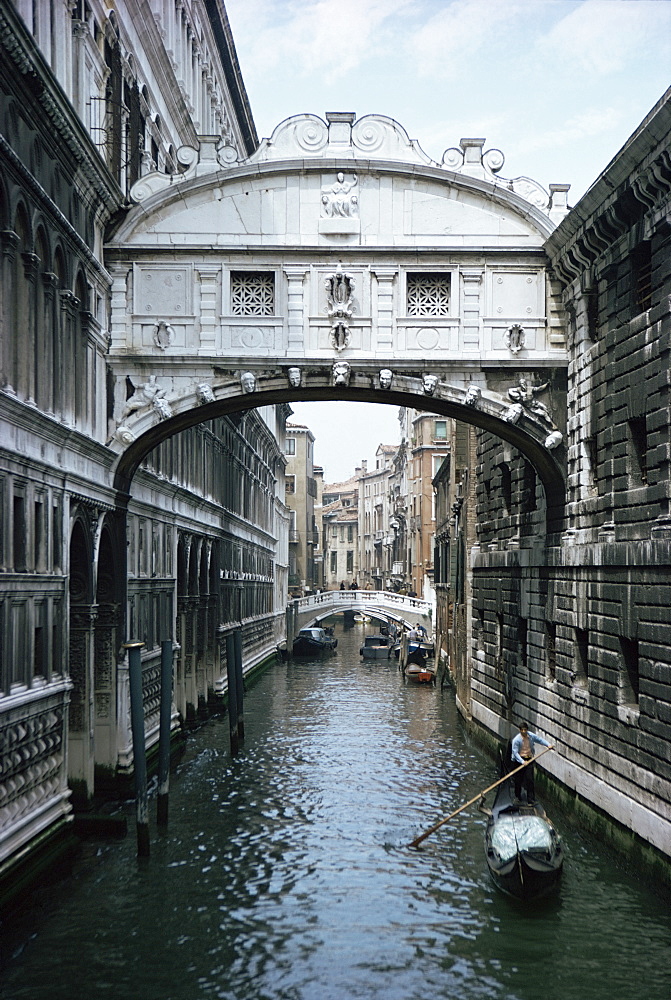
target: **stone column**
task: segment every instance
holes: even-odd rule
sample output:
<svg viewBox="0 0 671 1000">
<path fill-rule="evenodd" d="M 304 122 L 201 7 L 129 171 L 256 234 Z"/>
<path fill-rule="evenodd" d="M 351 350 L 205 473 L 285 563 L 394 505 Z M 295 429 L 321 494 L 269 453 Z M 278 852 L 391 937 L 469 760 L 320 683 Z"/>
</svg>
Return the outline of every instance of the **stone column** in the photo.
<svg viewBox="0 0 671 1000">
<path fill-rule="evenodd" d="M 44 355 L 39 362 L 44 368 L 44 410 L 51 415 L 57 415 L 57 394 L 59 359 L 58 355 L 59 341 L 55 311 L 56 293 L 59 281 L 58 276 L 52 272 L 42 272 L 41 279 L 44 287 L 43 300 L 43 315 L 37 319 L 39 323 L 43 324 L 44 335 L 42 339 Z"/>
<path fill-rule="evenodd" d="M 221 350 L 220 335 L 220 318 L 217 306 L 218 302 L 219 280 L 221 273 L 221 266 L 217 264 L 201 264 L 196 267 L 200 282 L 200 345 L 198 351 L 198 355 L 211 356 L 217 354 L 217 346 Z"/>
<path fill-rule="evenodd" d="M 62 365 L 61 377 L 62 393 L 62 414 L 64 422 L 69 425 L 74 426 L 76 419 L 76 408 L 75 404 L 76 390 L 75 368 L 76 364 L 75 323 L 75 314 L 79 304 L 77 299 L 71 291 L 67 290 L 60 291 L 61 308 L 60 317 L 61 321 Z"/>
<path fill-rule="evenodd" d="M 398 273 L 398 268 L 391 266 L 389 267 L 374 267 L 373 272 L 376 276 L 378 285 L 377 300 L 377 335 L 376 346 L 383 355 L 393 349 L 394 321 L 394 281 Z"/>
<path fill-rule="evenodd" d="M 89 605 L 73 605 L 70 610 L 69 671 L 73 686 L 70 696 L 69 719 L 69 777 L 76 794 L 87 800 L 91 798 L 94 788 L 94 764 L 95 758 L 93 700 L 93 673 L 95 630 L 97 607 Z"/>
<path fill-rule="evenodd" d="M 284 270 L 287 280 L 288 287 L 287 294 L 287 356 L 294 357 L 303 355 L 305 350 L 304 307 L 304 297 L 303 290 L 305 277 L 310 272 L 306 266 L 298 265 L 294 266 L 285 266 Z"/>
<path fill-rule="evenodd" d="M 25 398 L 28 403 L 35 406 L 35 366 L 34 361 L 37 332 L 36 327 L 36 287 L 40 258 L 32 252 L 21 253 L 28 290 L 26 305 L 26 314 L 18 317 L 23 334 L 20 339 L 19 370 L 19 381 L 25 393 Z"/>
<path fill-rule="evenodd" d="M 5 293 L 0 301 L 0 349 L 1 353 L 0 364 L 0 379 L 3 390 L 15 395 L 16 389 L 15 367 L 11 344 L 15 344 L 16 337 L 10 336 L 10 328 L 16 321 L 11 304 L 15 299 L 15 261 L 19 238 L 18 234 L 8 230 L 0 233 L 0 248 L 2 253 L 1 264 L 1 282 Z"/>
<path fill-rule="evenodd" d="M 484 268 L 462 268 L 460 272 L 462 281 L 462 305 L 461 314 L 462 346 L 464 350 L 477 351 L 481 346 L 481 291 Z"/>
<path fill-rule="evenodd" d="M 127 302 L 127 283 L 130 270 L 124 270 L 123 272 L 117 271 L 113 272 L 113 277 L 111 289 L 110 326 L 110 352 L 127 351 L 127 325 L 126 318 L 128 313 Z"/>
</svg>

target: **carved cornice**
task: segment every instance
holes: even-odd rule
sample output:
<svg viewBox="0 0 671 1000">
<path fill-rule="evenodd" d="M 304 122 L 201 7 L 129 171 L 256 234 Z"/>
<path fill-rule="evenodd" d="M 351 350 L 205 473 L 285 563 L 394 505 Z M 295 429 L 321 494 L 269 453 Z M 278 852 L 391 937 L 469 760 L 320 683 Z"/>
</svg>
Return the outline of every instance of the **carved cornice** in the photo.
<svg viewBox="0 0 671 1000">
<path fill-rule="evenodd" d="M 67 98 L 54 78 L 40 51 L 13 8 L 2 5 L 0 9 L 0 46 L 10 63 L 14 66 L 31 97 L 40 105 L 47 118 L 68 148 L 70 154 L 111 214 L 119 208 L 123 201 L 121 191 L 102 161 L 89 134 L 76 116 Z"/>
<path fill-rule="evenodd" d="M 671 96 L 667 93 L 615 160 L 547 240 L 546 247 L 554 269 L 565 284 L 569 284 L 598 262 L 611 264 L 618 241 L 641 222 L 653 227 L 660 218 L 667 218 L 671 212 L 671 150 L 668 143 L 671 130 Z"/>
</svg>

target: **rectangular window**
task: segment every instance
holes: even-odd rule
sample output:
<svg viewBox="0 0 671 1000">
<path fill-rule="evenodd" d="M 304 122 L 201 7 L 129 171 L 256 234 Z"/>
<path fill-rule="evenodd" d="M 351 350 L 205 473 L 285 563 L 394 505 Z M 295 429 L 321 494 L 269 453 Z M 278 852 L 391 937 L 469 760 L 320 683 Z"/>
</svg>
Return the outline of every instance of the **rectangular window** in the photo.
<svg viewBox="0 0 671 1000">
<path fill-rule="evenodd" d="M 589 634 L 587 630 L 579 628 L 574 628 L 574 669 L 572 673 L 572 683 L 578 686 L 586 686 L 589 673 Z"/>
<path fill-rule="evenodd" d="M 621 657 L 624 669 L 620 678 L 620 704 L 638 705 L 639 697 L 639 645 L 637 640 L 620 637 Z"/>
<path fill-rule="evenodd" d="M 231 313 L 238 316 L 273 316 L 275 311 L 274 294 L 274 273 L 261 271 L 231 271 L 230 281 Z"/>
<path fill-rule="evenodd" d="M 445 441 L 447 438 L 447 422 L 443 420 L 436 420 L 434 423 L 434 440 L 439 441 Z"/>
<path fill-rule="evenodd" d="M 330 556 L 330 570 L 333 575 L 337 574 L 337 551 L 332 550 Z"/>
<path fill-rule="evenodd" d="M 631 487 L 647 483 L 648 476 L 647 465 L 647 432 L 646 417 L 642 416 L 628 420 L 630 448 L 631 454 L 630 473 Z"/>
<path fill-rule="evenodd" d="M 26 531 L 25 498 L 21 495 L 15 495 L 13 499 L 13 567 L 16 572 L 25 572 L 26 568 Z"/>
<path fill-rule="evenodd" d="M 285 455 L 296 455 L 296 438 L 287 438 L 286 440 Z"/>
<path fill-rule="evenodd" d="M 352 550 L 348 550 L 346 555 L 346 559 L 347 573 L 349 574 L 353 573 L 354 565 L 354 554 Z"/>
<path fill-rule="evenodd" d="M 528 660 L 528 624 L 526 618 L 518 617 L 517 633 L 519 660 L 520 666 L 526 668 Z"/>
<path fill-rule="evenodd" d="M 285 489 L 286 495 L 295 494 L 295 476 L 285 476 Z"/>
<path fill-rule="evenodd" d="M 545 649 L 547 674 L 550 680 L 555 680 L 556 674 L 556 624 L 553 622 L 546 621 L 545 626 Z"/>
<path fill-rule="evenodd" d="M 417 316 L 432 317 L 449 316 L 450 292 L 450 275 L 439 272 L 434 273 L 408 273 L 407 278 L 407 316 Z"/>
<path fill-rule="evenodd" d="M 350 544 L 353 540 L 353 525 L 348 525 L 347 532 L 347 540 Z"/>
</svg>

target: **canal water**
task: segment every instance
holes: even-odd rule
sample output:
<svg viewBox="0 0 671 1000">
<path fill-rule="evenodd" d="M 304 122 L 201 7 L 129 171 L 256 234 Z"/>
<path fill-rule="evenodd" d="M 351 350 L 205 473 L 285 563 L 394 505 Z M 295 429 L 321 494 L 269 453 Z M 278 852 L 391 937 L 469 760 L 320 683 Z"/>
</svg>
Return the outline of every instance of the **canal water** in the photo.
<svg viewBox="0 0 671 1000">
<path fill-rule="evenodd" d="M 4 935 L 0 996 L 5 1000 L 299 1000 L 452 1000 L 669 1000 L 671 996 L 671 925 L 667 900 L 555 809 L 549 809 L 564 837 L 566 860 L 562 886 L 553 901 L 524 907 L 501 894 L 489 881 L 483 850 L 484 817 L 471 806 L 413 850 L 407 843 L 497 779 L 492 762 L 462 729 L 451 691 L 405 684 L 394 661 L 362 662 L 359 652 L 364 626 L 338 627 L 337 653 L 323 660 L 287 662 L 272 667 L 245 696 L 245 749 L 233 760 L 228 747 L 228 719 L 213 720 L 193 736 L 171 783 L 169 828 L 162 834 L 152 828 L 151 858 L 137 862 L 132 805 L 127 806 L 131 831 L 125 841 L 87 844 L 70 878 L 36 895 L 32 909 Z"/>
</svg>

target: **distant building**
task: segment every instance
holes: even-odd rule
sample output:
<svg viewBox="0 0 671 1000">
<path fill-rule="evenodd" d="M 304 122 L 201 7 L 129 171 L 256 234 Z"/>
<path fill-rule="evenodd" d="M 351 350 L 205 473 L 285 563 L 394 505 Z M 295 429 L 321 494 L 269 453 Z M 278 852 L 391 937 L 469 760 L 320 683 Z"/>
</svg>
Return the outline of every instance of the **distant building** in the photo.
<svg viewBox="0 0 671 1000">
<path fill-rule="evenodd" d="M 336 484 L 325 484 L 323 488 L 323 505 L 322 509 L 323 541 L 324 588 L 328 590 L 338 589 L 343 582 L 348 589 L 355 583 L 359 584 L 359 514 L 358 507 L 359 479 L 355 476 L 344 482 Z"/>
<path fill-rule="evenodd" d="M 317 499 L 317 482 L 315 478 L 313 460 L 314 436 L 307 426 L 287 422 L 285 447 L 286 465 L 285 487 L 286 504 L 290 511 L 289 556 L 289 590 L 291 596 L 298 597 L 314 591 L 319 583 L 315 567 L 315 555 L 319 540 L 315 514 L 315 506 Z"/>
</svg>

